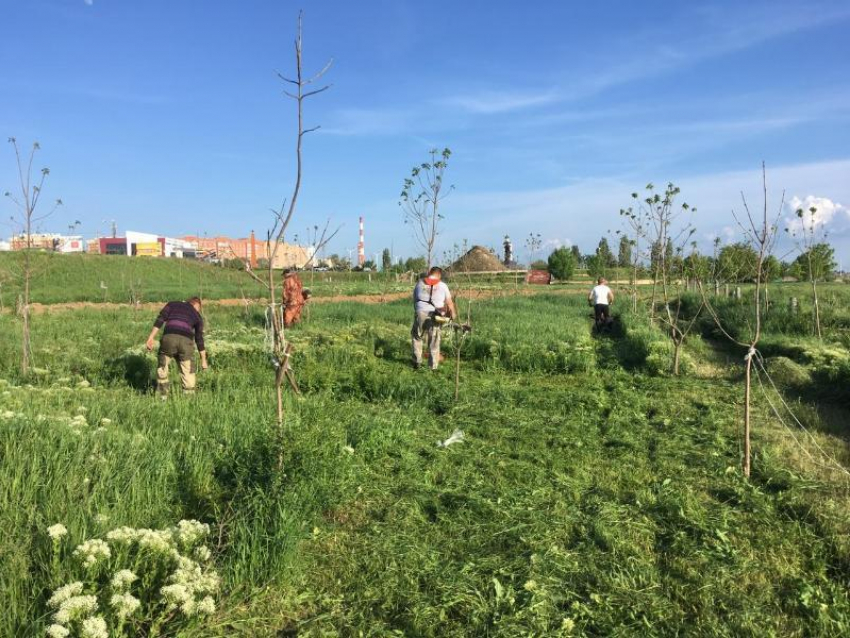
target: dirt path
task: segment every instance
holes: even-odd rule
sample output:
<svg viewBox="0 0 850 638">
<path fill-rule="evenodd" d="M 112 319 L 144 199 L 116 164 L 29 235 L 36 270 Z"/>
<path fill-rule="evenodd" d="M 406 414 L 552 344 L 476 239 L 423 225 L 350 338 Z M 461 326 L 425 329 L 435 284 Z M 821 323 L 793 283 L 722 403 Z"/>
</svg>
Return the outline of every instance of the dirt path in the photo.
<svg viewBox="0 0 850 638">
<path fill-rule="evenodd" d="M 90 309 L 103 311 L 116 310 L 133 307 L 137 309 L 157 311 L 163 306 L 164 302 L 147 302 L 135 305 L 127 303 L 99 302 L 63 302 L 53 304 L 31 303 L 30 308 L 34 314 Z M 466 298 L 471 297 L 476 300 L 485 300 L 499 297 L 518 296 L 528 296 L 543 293 L 576 294 L 575 290 L 564 288 L 552 288 L 546 286 L 526 287 L 519 289 L 506 288 L 499 290 L 488 289 L 484 290 L 471 290 L 460 288 L 455 296 Z M 393 292 L 395 293 L 359 295 L 341 295 L 314 297 L 310 300 L 311 304 L 346 302 L 356 302 L 366 304 L 374 304 L 385 303 L 410 298 L 411 292 Z M 203 304 L 210 306 L 221 306 L 228 307 L 264 304 L 265 300 L 234 298 L 207 300 Z"/>
</svg>

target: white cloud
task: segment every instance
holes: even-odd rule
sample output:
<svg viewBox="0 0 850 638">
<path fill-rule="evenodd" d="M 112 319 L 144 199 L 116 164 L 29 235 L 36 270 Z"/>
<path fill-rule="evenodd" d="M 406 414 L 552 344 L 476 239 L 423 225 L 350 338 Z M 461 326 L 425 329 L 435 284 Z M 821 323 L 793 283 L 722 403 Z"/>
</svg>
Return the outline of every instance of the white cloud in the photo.
<svg viewBox="0 0 850 638">
<path fill-rule="evenodd" d="M 542 245 L 542 249 L 544 253 L 548 253 L 558 248 L 565 247 L 570 247 L 574 244 L 571 239 L 567 238 L 559 239 L 561 238 L 552 238 L 544 240 Z"/>
<path fill-rule="evenodd" d="M 444 105 L 461 108 L 472 113 L 481 114 L 491 114 L 509 112 L 549 104 L 560 98 L 553 90 L 540 92 L 531 92 L 511 93 L 496 91 L 486 91 L 472 95 L 459 95 L 446 98 L 440 101 Z"/>
<path fill-rule="evenodd" d="M 349 108 L 336 111 L 329 126 L 322 126 L 321 133 L 346 136 L 371 135 L 395 135 L 408 132 L 411 128 L 413 113 L 400 109 L 378 108 Z"/>
<path fill-rule="evenodd" d="M 850 209 L 828 198 L 809 195 L 802 199 L 795 195 L 788 201 L 787 206 L 790 216 L 785 218 L 787 227 L 792 233 L 798 233 L 804 229 L 816 232 L 838 222 L 850 220 Z M 802 217 L 797 216 L 796 211 L 802 209 L 803 213 Z M 814 214 L 809 213 L 811 208 L 816 208 Z"/>
</svg>

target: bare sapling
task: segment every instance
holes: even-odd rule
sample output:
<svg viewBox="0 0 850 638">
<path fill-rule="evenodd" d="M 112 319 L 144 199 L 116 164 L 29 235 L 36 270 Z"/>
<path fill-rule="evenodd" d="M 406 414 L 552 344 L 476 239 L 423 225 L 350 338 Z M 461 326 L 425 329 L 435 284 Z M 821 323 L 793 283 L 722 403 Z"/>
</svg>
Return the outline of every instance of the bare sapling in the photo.
<svg viewBox="0 0 850 638">
<path fill-rule="evenodd" d="M 292 193 L 289 199 L 284 201 L 279 209 L 272 209 L 272 225 L 267 234 L 267 256 L 268 260 L 265 277 L 259 275 L 251 270 L 246 271 L 266 289 L 268 296 L 268 312 L 271 335 L 272 360 L 275 370 L 275 390 L 277 405 L 277 423 L 279 427 L 283 425 L 284 418 L 282 388 L 284 380 L 288 379 L 295 389 L 295 385 L 291 375 L 289 361 L 292 349 L 285 339 L 282 308 L 277 301 L 275 275 L 274 268 L 279 250 L 295 213 L 303 177 L 302 148 L 304 136 L 319 129 L 318 125 L 309 129 L 304 127 L 303 106 L 305 100 L 329 89 L 330 85 L 313 88 L 314 84 L 323 77 L 334 61 L 329 61 L 318 73 L 308 78 L 304 77 L 302 69 L 302 14 L 299 13 L 296 39 L 294 43 L 296 66 L 294 79 L 279 73 L 278 77 L 293 88 L 284 90 L 283 94 L 295 102 L 297 107 L 296 166 L 296 175 Z"/>
<path fill-rule="evenodd" d="M 412 227 L 414 238 L 426 254 L 426 269 L 430 269 L 433 264 L 436 243 L 440 232 L 440 222 L 444 218 L 440 210 L 441 203 L 455 187 L 444 185 L 444 177 L 452 151 L 448 148 L 442 150 L 430 149 L 430 160 L 412 168 L 410 177 L 404 180 L 399 205 L 402 209 L 404 222 Z"/>
<path fill-rule="evenodd" d="M 721 333 L 733 343 L 746 349 L 744 382 L 743 447 L 742 470 L 745 477 L 750 477 L 751 470 L 751 385 L 753 358 L 757 356 L 757 347 L 761 338 L 762 328 L 763 297 L 766 279 L 766 270 L 765 265 L 775 246 L 777 235 L 777 225 L 783 209 L 785 195 L 783 191 L 778 213 L 774 219 L 769 219 L 768 198 L 765 166 L 763 162 L 762 169 L 763 205 L 760 215 L 753 214 L 749 206 L 745 194 L 741 193 L 745 218 L 733 210 L 733 215 L 744 236 L 746 245 L 752 249 L 756 256 L 753 273 L 754 293 L 751 305 L 751 321 L 748 321 L 749 334 L 745 340 L 733 337 L 726 329 L 707 295 L 702 282 L 698 282 L 703 304 Z"/>
<path fill-rule="evenodd" d="M 459 400 L 461 357 L 464 344 L 468 335 L 472 332 L 472 306 L 473 300 L 477 295 L 473 287 L 473 282 L 468 265 L 463 264 L 458 268 L 453 268 L 451 272 L 452 276 L 463 274 L 466 284 L 466 299 L 461 299 L 456 288 L 455 301 L 455 307 L 459 316 L 462 301 L 466 300 L 466 318 L 462 324 L 460 316 L 453 317 L 449 327 L 452 331 L 452 344 L 455 362 L 454 381 L 454 402 Z M 451 264 L 459 264 L 461 256 L 467 253 L 469 243 L 465 239 L 460 247 L 456 243 L 454 250 L 447 255 L 446 261 Z"/>
<path fill-rule="evenodd" d="M 22 263 L 16 277 L 21 283 L 22 292 L 19 301 L 19 312 L 22 322 L 21 365 L 21 373 L 24 377 L 28 376 L 32 365 L 32 356 L 30 310 L 31 282 L 35 274 L 31 255 L 33 251 L 32 235 L 34 226 L 48 217 L 62 204 L 61 198 L 54 201 L 54 205 L 43 215 L 39 206 L 45 182 L 51 171 L 46 166 L 40 170 L 40 176 L 34 180 L 32 169 L 36 153 L 41 148 L 38 142 L 33 143 L 29 156 L 25 159 L 21 154 L 16 138 L 11 137 L 7 140 L 14 148 L 19 179 L 20 193 L 16 195 L 8 191 L 4 194 L 14 203 L 18 213 L 12 217 L 13 224 L 20 228 L 19 240 L 23 240 L 24 246 Z"/>
<path fill-rule="evenodd" d="M 664 308 L 664 313 L 660 315 L 659 320 L 667 329 L 674 348 L 671 370 L 676 377 L 680 374 L 681 353 L 685 342 L 699 318 L 703 308 L 702 301 L 695 311 L 686 317 L 683 313 L 683 297 L 686 292 L 689 273 L 686 268 L 685 260 L 682 256 L 684 249 L 678 247 L 673 262 L 669 267 L 670 279 L 662 289 Z M 698 257 L 693 246 L 690 257 L 694 259 Z M 694 232 L 692 228 L 687 236 L 690 237 Z"/>
<path fill-rule="evenodd" d="M 649 224 L 648 209 L 638 203 L 638 207 L 632 206 L 620 210 L 620 214 L 624 219 L 631 232 L 624 232 L 623 235 L 631 245 L 629 265 L 631 272 L 631 287 L 632 309 L 637 314 L 638 306 L 638 290 L 637 283 L 641 266 L 642 260 L 649 257 L 646 251 Z M 639 195 L 635 192 L 631 196 L 634 200 L 638 201 Z"/>
</svg>

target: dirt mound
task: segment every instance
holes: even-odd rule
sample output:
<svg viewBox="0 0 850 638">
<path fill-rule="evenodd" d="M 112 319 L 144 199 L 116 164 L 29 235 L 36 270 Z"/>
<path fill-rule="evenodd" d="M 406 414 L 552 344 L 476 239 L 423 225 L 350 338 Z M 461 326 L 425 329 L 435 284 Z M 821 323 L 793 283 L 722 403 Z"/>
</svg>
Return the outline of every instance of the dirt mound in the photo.
<svg viewBox="0 0 850 638">
<path fill-rule="evenodd" d="M 449 272 L 480 272 L 503 271 L 507 269 L 497 256 L 482 246 L 472 246 L 474 247 L 452 264 L 449 268 Z"/>
</svg>

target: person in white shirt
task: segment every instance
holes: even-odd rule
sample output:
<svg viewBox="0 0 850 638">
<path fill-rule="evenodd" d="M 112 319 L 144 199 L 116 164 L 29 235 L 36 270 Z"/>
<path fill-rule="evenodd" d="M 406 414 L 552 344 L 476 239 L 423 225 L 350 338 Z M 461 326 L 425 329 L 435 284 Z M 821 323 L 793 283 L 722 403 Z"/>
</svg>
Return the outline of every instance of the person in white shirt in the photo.
<svg viewBox="0 0 850 638">
<path fill-rule="evenodd" d="M 607 280 L 603 277 L 599 277 L 597 281 L 597 285 L 591 290 L 588 296 L 588 301 L 594 308 L 595 319 L 597 327 L 607 326 L 610 322 L 610 305 L 614 300 L 613 292 L 607 284 Z"/>
<path fill-rule="evenodd" d="M 415 369 L 420 368 L 422 361 L 422 354 L 423 338 L 427 335 L 430 341 L 429 349 L 430 355 L 430 367 L 433 371 L 438 367 L 440 359 L 441 324 L 438 317 L 454 317 L 456 312 L 449 288 L 442 280 L 442 270 L 438 267 L 432 267 L 426 276 L 420 279 L 415 286 L 413 294 L 414 308 L 414 319 L 411 331 L 412 343 L 412 362 Z"/>
</svg>

